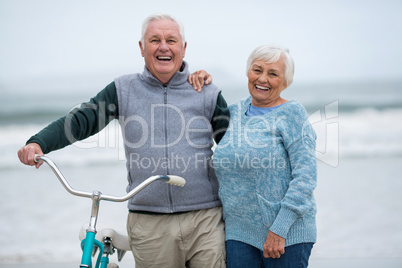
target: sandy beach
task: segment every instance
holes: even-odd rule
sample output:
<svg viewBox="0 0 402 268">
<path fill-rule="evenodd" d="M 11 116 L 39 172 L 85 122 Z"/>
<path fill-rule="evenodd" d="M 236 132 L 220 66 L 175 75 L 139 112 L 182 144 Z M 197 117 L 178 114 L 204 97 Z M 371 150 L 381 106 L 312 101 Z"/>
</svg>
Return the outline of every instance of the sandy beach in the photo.
<svg viewBox="0 0 402 268">
<path fill-rule="evenodd" d="M 402 217 L 402 198 L 399 192 L 402 186 L 402 182 L 398 175 L 402 172 L 401 158 L 382 158 L 352 159 L 341 159 L 338 167 L 332 167 L 319 162 L 319 182 L 315 193 L 318 207 L 317 223 L 318 227 L 318 240 L 313 249 L 309 267 L 315 268 L 324 267 L 385 267 L 390 268 L 402 267 L 402 233 L 399 228 Z M 80 258 L 78 246 L 78 230 L 89 214 L 90 201 L 68 195 L 52 173 L 43 167 L 39 170 L 24 168 L 13 172 L 7 171 L 7 176 L 2 176 L 4 184 L 9 189 L 20 189 L 19 193 L 2 189 L 2 196 L 13 202 L 1 203 L 1 211 L 9 216 L 0 218 L 2 228 L 0 240 L 8 246 L 0 251 L 0 267 L 28 268 L 45 267 L 77 267 L 71 260 Z M 125 181 L 110 178 L 124 176 L 124 169 L 118 165 L 92 168 L 89 175 L 87 167 L 65 168 L 65 176 L 73 178 L 72 185 L 82 189 L 97 185 L 106 193 L 119 194 L 124 189 Z M 103 203 L 101 207 L 99 222 L 114 220 L 124 228 L 127 213 L 125 204 Z M 120 267 L 132 267 L 132 258 L 128 252 Z M 32 191 L 37 183 L 47 188 L 38 188 Z M 13 232 L 17 226 L 19 232 Z M 21 176 L 25 177 L 23 185 Z M 79 179 L 88 176 L 85 180 Z"/>
<path fill-rule="evenodd" d="M 353 259 L 318 259 L 312 258 L 309 263 L 309 268 L 340 268 L 338 267 L 347 268 L 358 268 L 356 267 L 373 268 L 383 267 L 390 268 L 398 268 L 402 267 L 402 258 L 382 259 L 361 258 Z M 65 268 L 78 267 L 78 263 L 53 263 L 49 264 L 0 264 L 0 267 L 17 268 L 48 268 L 57 266 L 59 268 Z M 123 262 L 119 264 L 119 268 L 132 268 L 134 267 L 133 263 L 123 261 Z"/>
</svg>

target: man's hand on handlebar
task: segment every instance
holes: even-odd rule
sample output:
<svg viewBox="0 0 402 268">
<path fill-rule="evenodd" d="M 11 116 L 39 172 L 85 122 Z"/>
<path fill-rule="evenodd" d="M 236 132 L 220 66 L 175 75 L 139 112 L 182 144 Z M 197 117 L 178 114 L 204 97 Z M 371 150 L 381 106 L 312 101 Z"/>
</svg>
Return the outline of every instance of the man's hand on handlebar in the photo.
<svg viewBox="0 0 402 268">
<path fill-rule="evenodd" d="M 40 146 L 36 143 L 30 143 L 23 147 L 18 151 L 18 155 L 19 159 L 23 164 L 32 166 L 36 166 L 36 168 L 38 168 L 44 163 L 42 162 L 35 162 L 34 158 L 36 154 L 43 156 L 44 155 Z"/>
</svg>

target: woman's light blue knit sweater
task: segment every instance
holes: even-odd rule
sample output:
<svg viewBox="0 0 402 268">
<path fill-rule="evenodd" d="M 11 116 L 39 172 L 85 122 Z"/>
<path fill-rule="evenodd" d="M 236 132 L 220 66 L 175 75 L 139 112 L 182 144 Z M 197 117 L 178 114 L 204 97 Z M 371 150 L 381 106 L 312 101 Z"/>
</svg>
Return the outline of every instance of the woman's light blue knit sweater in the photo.
<svg viewBox="0 0 402 268">
<path fill-rule="evenodd" d="M 229 107 L 231 116 L 229 127 L 225 135 L 214 152 L 214 166 L 220 184 L 219 195 L 223 204 L 223 209 L 226 233 L 226 240 L 236 240 L 246 243 L 263 250 L 263 246 L 269 230 L 285 238 L 285 246 L 316 241 L 316 225 L 315 221 L 316 207 L 313 192 L 316 186 L 317 173 L 316 168 L 315 145 L 316 135 L 308 120 L 307 112 L 298 101 L 290 101 L 262 116 L 247 117 L 245 113 L 251 101 L 250 97 Z"/>
</svg>

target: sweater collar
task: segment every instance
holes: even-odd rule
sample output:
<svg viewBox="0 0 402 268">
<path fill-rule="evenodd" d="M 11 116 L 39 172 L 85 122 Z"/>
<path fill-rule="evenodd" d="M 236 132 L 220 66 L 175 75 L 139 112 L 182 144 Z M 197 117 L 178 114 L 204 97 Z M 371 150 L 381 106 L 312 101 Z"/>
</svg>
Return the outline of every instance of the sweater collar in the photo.
<svg viewBox="0 0 402 268">
<path fill-rule="evenodd" d="M 240 108 L 238 108 L 241 114 L 241 115 L 245 115 L 248 109 L 249 105 L 253 104 L 252 103 L 252 96 L 248 96 L 247 98 L 240 100 L 240 104 L 238 107 Z M 290 105 L 291 105 L 299 103 L 299 102 L 295 100 L 291 100 L 289 101 L 284 103 L 270 113 L 263 115 L 260 116 L 266 117 L 271 116 L 277 112 L 287 108 L 289 104 Z M 245 120 L 246 119 L 251 117 L 244 116 Z"/>
<path fill-rule="evenodd" d="M 178 73 L 177 71 L 170 80 L 167 86 L 168 87 L 173 87 L 181 85 L 187 82 L 187 79 L 189 74 L 188 67 L 188 63 L 185 61 L 183 61 L 182 65 Z M 161 82 L 153 76 L 146 66 L 144 66 L 144 68 L 143 72 L 141 76 L 144 81 L 153 86 L 158 86 L 162 85 L 163 86 Z"/>
</svg>

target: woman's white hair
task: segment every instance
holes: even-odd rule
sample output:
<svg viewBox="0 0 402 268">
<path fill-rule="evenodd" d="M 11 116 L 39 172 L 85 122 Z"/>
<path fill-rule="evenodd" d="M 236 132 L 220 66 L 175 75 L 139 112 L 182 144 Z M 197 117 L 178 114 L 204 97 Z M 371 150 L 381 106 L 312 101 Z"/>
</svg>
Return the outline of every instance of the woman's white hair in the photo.
<svg viewBox="0 0 402 268">
<path fill-rule="evenodd" d="M 289 53 L 289 49 L 276 45 L 263 45 L 256 48 L 250 55 L 247 61 L 246 72 L 247 77 L 251 67 L 252 63 L 257 60 L 261 60 L 267 63 L 275 63 L 281 58 L 283 59 L 285 66 L 285 80 L 288 86 L 293 82 L 294 68 L 294 62 L 292 58 Z"/>
<path fill-rule="evenodd" d="M 144 40 L 145 34 L 149 24 L 150 23 L 153 21 L 158 20 L 170 20 L 174 22 L 178 25 L 179 29 L 179 32 L 181 36 L 183 45 L 184 47 L 185 42 L 184 27 L 182 23 L 172 16 L 167 14 L 155 14 L 148 16 L 143 22 L 142 26 L 141 41 L 141 42 L 144 47 Z"/>
</svg>

